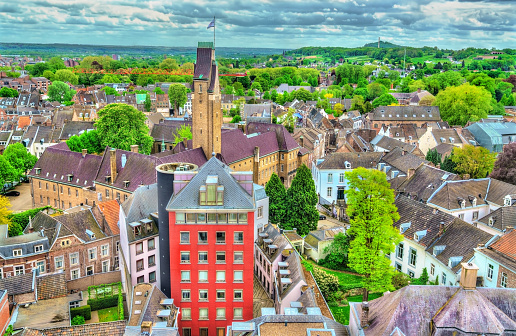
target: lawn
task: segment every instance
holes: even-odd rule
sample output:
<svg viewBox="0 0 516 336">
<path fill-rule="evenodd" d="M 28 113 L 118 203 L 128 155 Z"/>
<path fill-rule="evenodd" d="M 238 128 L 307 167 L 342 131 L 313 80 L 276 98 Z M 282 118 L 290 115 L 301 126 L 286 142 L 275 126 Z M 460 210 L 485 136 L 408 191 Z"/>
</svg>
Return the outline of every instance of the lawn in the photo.
<svg viewBox="0 0 516 336">
<path fill-rule="evenodd" d="M 344 325 L 348 325 L 349 323 L 350 307 L 349 305 L 347 306 L 336 306 L 330 307 L 330 309 L 336 321 Z M 348 302 L 362 302 L 362 296 L 360 295 L 358 296 L 351 296 L 347 298 Z M 373 294 L 369 294 L 369 299 L 370 301 L 382 296 L 382 294 L 380 293 L 371 293 Z"/>
<path fill-rule="evenodd" d="M 106 308 L 98 311 L 99 322 L 104 322 L 117 321 L 119 320 L 118 315 L 118 307 L 109 307 L 111 308 Z"/>
<path fill-rule="evenodd" d="M 339 284 L 345 288 L 346 289 L 358 288 L 362 287 L 362 277 L 357 275 L 336 271 L 332 271 L 327 269 L 321 268 L 327 273 L 333 275 L 337 277 L 339 281 Z"/>
</svg>

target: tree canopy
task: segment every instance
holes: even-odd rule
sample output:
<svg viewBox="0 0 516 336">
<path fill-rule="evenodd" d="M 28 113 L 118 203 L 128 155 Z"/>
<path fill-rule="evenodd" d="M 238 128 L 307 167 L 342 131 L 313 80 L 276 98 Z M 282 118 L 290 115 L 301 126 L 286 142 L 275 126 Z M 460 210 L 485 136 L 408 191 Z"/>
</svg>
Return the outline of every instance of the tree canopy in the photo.
<svg viewBox="0 0 516 336">
<path fill-rule="evenodd" d="M 61 103 L 68 101 L 71 101 L 76 92 L 75 90 L 70 89 L 70 87 L 65 83 L 61 81 L 54 81 L 48 88 L 48 93 L 47 93 L 49 102 L 50 101 L 57 101 Z"/>
<path fill-rule="evenodd" d="M 70 150 L 76 152 L 82 152 L 82 149 L 87 149 L 89 154 L 100 153 L 104 150 L 105 147 L 102 144 L 97 130 L 91 130 L 86 132 L 85 132 L 80 135 L 75 135 L 69 138 L 66 142 Z"/>
<path fill-rule="evenodd" d="M 179 142 L 183 141 L 184 138 L 188 139 L 192 139 L 193 136 L 191 130 L 191 126 L 189 126 L 182 124 L 179 129 L 176 130 L 176 133 L 172 134 L 174 135 L 174 140 L 173 145 L 176 146 Z"/>
<path fill-rule="evenodd" d="M 269 221 L 274 224 L 278 224 L 282 223 L 285 217 L 286 211 L 287 194 L 284 186 L 279 177 L 276 173 L 272 173 L 270 178 L 265 187 L 265 191 L 269 199 Z"/>
<path fill-rule="evenodd" d="M 168 95 L 171 103 L 174 107 L 174 108 L 176 115 L 179 113 L 179 108 L 184 106 L 184 105 L 187 101 L 187 90 L 185 86 L 181 84 L 173 84 L 169 86 Z"/>
<path fill-rule="evenodd" d="M 153 142 L 153 138 L 148 134 L 149 130 L 145 123 L 146 118 L 144 114 L 133 107 L 129 105 L 116 103 L 117 104 L 110 104 L 98 111 L 98 119 L 95 125 L 98 132 L 98 136 L 101 140 L 101 144 L 104 148 L 107 146 L 125 150 L 130 150 L 130 145 L 139 145 L 139 150 L 141 153 L 150 154 Z"/>
<path fill-rule="evenodd" d="M 385 93 L 380 96 L 373 101 L 372 106 L 375 108 L 379 106 L 388 106 L 392 104 L 398 104 L 398 102 L 396 98 L 390 94 L 389 93 Z"/>
<path fill-rule="evenodd" d="M 399 217 L 394 201 L 394 193 L 387 181 L 385 173 L 360 167 L 345 173 L 349 188 L 346 191 L 346 201 L 348 206 L 346 212 L 350 219 L 350 228 L 347 233 L 354 237 L 350 244 L 348 255 L 350 268 L 365 276 L 364 281 L 364 301 L 368 300 L 368 291 L 384 291 L 392 289 L 392 281 L 393 269 L 386 255 L 394 251 L 395 247 L 402 239 L 399 231 L 394 228 L 393 224 Z"/>
<path fill-rule="evenodd" d="M 493 178 L 509 183 L 516 185 L 516 143 L 511 143 L 503 146 L 503 152 L 499 154 L 496 161 L 494 165 L 494 169 L 490 175 Z"/>
<path fill-rule="evenodd" d="M 32 169 L 37 161 L 37 157 L 29 153 L 25 147 L 20 143 L 9 144 L 5 150 L 3 154 L 4 158 L 9 162 L 14 171 L 14 178 L 18 180 L 29 171 Z"/>
<path fill-rule="evenodd" d="M 299 167 L 290 187 L 287 191 L 287 200 L 288 204 L 286 208 L 286 213 L 281 227 L 285 229 L 297 229 L 298 234 L 305 235 L 311 231 L 317 229 L 317 225 L 319 214 L 316 208 L 318 198 L 315 187 L 314 181 L 311 175 L 309 168 L 304 164 Z"/>
<path fill-rule="evenodd" d="M 457 87 L 450 86 L 436 96 L 435 105 L 439 107 L 442 119 L 452 125 L 459 125 L 463 126 L 469 121 L 475 121 L 487 117 L 488 113 L 494 108 L 491 105 L 491 94 L 485 89 L 483 87 L 471 85 L 467 83 Z"/>
<path fill-rule="evenodd" d="M 77 85 L 78 83 L 78 76 L 73 73 L 72 71 L 65 69 L 61 69 L 56 71 L 53 77 L 53 80 L 56 81 L 68 82 L 73 85 Z"/>
<path fill-rule="evenodd" d="M 467 174 L 474 179 L 487 177 L 489 173 L 493 170 L 496 158 L 496 153 L 491 153 L 488 149 L 478 146 L 466 145 L 462 148 L 456 147 L 453 148 L 452 160 L 455 164 L 455 171 L 459 174 L 463 175 Z"/>
</svg>

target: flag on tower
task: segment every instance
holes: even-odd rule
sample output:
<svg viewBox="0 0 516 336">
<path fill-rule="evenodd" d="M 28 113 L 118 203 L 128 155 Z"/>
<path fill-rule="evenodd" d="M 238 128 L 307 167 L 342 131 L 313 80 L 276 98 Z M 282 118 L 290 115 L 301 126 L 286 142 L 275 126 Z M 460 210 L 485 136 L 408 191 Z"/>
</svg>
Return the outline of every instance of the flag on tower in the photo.
<svg viewBox="0 0 516 336">
<path fill-rule="evenodd" d="M 214 27 L 215 27 L 215 17 L 209 24 L 207 27 L 207 29 Z"/>
</svg>

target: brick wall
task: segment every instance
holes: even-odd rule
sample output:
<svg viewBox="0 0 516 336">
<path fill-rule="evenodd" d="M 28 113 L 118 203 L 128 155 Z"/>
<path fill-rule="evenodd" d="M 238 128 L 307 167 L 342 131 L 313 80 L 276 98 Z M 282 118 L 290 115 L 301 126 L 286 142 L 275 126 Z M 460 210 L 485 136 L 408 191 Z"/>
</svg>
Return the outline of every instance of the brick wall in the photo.
<svg viewBox="0 0 516 336">
<path fill-rule="evenodd" d="M 17 295 L 14 295 L 13 302 L 15 302 L 18 304 L 23 304 L 36 302 L 37 300 L 35 291 L 31 292 Z"/>
<path fill-rule="evenodd" d="M 9 309 L 8 296 L 5 292 L 3 297 L 0 297 L 0 335 L 3 335 L 8 326 L 8 325 L 10 321 Z"/>
<path fill-rule="evenodd" d="M 112 271 L 114 272 L 101 273 L 90 276 L 83 277 L 75 280 L 66 281 L 68 291 L 73 290 L 78 290 L 83 291 L 87 290 L 88 286 L 107 284 L 121 281 L 121 275 L 120 271 Z"/>
<path fill-rule="evenodd" d="M 43 179 L 32 177 L 31 179 L 31 188 L 32 192 L 33 206 L 38 207 L 49 205 L 56 208 L 63 209 L 68 209 L 80 205 L 81 203 L 85 205 L 93 205 L 94 201 L 96 201 L 96 192 L 89 190 L 85 190 L 81 187 L 67 184 L 49 181 Z"/>
<path fill-rule="evenodd" d="M 501 285 L 502 277 L 502 273 L 505 273 L 507 276 L 507 283 L 506 288 L 516 288 L 516 273 L 500 265 L 499 267 L 498 276 L 498 282 L 497 287 L 502 287 Z"/>
</svg>

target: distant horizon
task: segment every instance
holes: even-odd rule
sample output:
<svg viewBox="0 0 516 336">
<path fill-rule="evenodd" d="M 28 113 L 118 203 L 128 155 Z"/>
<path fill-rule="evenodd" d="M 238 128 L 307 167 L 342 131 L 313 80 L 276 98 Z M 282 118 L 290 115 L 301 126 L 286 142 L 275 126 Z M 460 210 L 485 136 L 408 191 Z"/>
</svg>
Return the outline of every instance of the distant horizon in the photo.
<svg viewBox="0 0 516 336">
<path fill-rule="evenodd" d="M 253 48 L 294 49 L 311 46 L 356 48 L 380 38 L 384 41 L 409 47 L 436 46 L 441 49 L 459 50 L 470 47 L 505 49 L 516 46 L 516 17 L 513 0 L 402 0 L 398 1 L 374 0 L 344 0 L 331 2 L 322 0 L 303 2 L 299 0 L 264 1 L 258 0 L 220 0 L 214 5 L 210 0 L 183 1 L 179 0 L 169 3 L 152 0 L 25 0 L 15 3 L 0 3 L 0 35 L 7 43 L 74 44 L 78 42 L 83 45 L 176 47 L 189 45 L 194 41 L 210 41 L 213 37 L 213 28 L 207 29 L 209 23 L 216 17 L 217 45 L 226 48 L 248 47 Z"/>
</svg>

